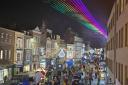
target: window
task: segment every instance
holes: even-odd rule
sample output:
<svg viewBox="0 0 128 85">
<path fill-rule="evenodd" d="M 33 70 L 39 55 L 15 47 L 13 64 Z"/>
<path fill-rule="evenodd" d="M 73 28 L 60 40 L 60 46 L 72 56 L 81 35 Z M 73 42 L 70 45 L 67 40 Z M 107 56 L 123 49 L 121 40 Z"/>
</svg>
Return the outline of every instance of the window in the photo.
<svg viewBox="0 0 128 85">
<path fill-rule="evenodd" d="M 117 3 L 117 7 L 116 18 L 118 21 L 119 11 L 119 5 Z"/>
<path fill-rule="evenodd" d="M 20 53 L 17 53 L 17 61 L 20 61 Z"/>
<path fill-rule="evenodd" d="M 126 0 L 126 4 L 128 4 L 128 0 Z"/>
<path fill-rule="evenodd" d="M 123 32 L 123 27 L 121 30 L 121 49 L 123 46 L 123 39 L 124 41 L 123 37 L 124 39 Z"/>
<path fill-rule="evenodd" d="M 121 13 L 121 0 L 119 0 L 119 17 Z"/>
<path fill-rule="evenodd" d="M 11 59 L 11 50 L 9 50 L 8 53 L 8 59 Z"/>
<path fill-rule="evenodd" d="M 30 61 L 30 53 L 29 55 L 30 51 L 26 50 L 26 61 Z"/>
<path fill-rule="evenodd" d="M 121 64 L 121 84 L 123 85 L 123 64 Z"/>
<path fill-rule="evenodd" d="M 119 49 L 121 46 L 121 31 L 119 29 Z"/>
<path fill-rule="evenodd" d="M 8 56 L 8 51 L 6 50 L 5 49 L 4 56 L 5 54 L 4 59 L 6 60 Z"/>
<path fill-rule="evenodd" d="M 111 40 L 111 50 L 113 49 L 112 46 L 113 47 L 112 43 L 113 45 L 113 37 Z"/>
<path fill-rule="evenodd" d="M 128 66 L 125 66 L 125 85 L 128 85 Z"/>
<path fill-rule="evenodd" d="M 3 59 L 3 50 L 0 50 L 0 59 Z"/>
<path fill-rule="evenodd" d="M 116 24 L 117 16 L 117 5 L 115 5 L 115 22 Z"/>
<path fill-rule="evenodd" d="M 9 35 L 9 43 L 12 43 L 12 35 Z"/>
<path fill-rule="evenodd" d="M 121 6 L 121 13 L 123 11 L 124 7 L 124 0 L 121 0 L 121 4 L 120 2 Z"/>
<path fill-rule="evenodd" d="M 118 42 L 119 44 L 118 39 L 118 33 L 116 33 L 116 48 L 118 48 Z"/>
<path fill-rule="evenodd" d="M 1 33 L 1 38 L 4 38 L 4 33 Z"/>
<path fill-rule="evenodd" d="M 115 37 L 113 37 L 112 40 L 112 49 L 116 48 L 115 47 L 115 43 L 114 45 L 115 40 L 114 42 Z"/>
<path fill-rule="evenodd" d="M 119 82 L 120 80 L 120 62 L 119 65 L 119 71 L 118 69 L 119 73 L 118 72 L 119 75 Z"/>
<path fill-rule="evenodd" d="M 16 54 L 17 52 L 16 61 L 22 61 L 23 57 L 23 51 L 17 51 Z"/>
<path fill-rule="evenodd" d="M 9 40 L 8 36 L 9 37 L 7 33 L 5 37 L 5 42 L 8 42 L 8 38 Z"/>
<path fill-rule="evenodd" d="M 126 24 L 125 25 L 125 47 L 127 47 L 128 45 L 128 23 Z"/>
<path fill-rule="evenodd" d="M 20 36 L 19 38 L 18 36 L 17 41 L 16 47 L 19 49 L 23 48 L 23 40 Z"/>
<path fill-rule="evenodd" d="M 117 71 L 118 71 L 117 66 L 118 68 L 117 63 L 116 61 L 116 78 L 117 78 L 118 73 L 117 75 L 118 72 Z"/>
</svg>

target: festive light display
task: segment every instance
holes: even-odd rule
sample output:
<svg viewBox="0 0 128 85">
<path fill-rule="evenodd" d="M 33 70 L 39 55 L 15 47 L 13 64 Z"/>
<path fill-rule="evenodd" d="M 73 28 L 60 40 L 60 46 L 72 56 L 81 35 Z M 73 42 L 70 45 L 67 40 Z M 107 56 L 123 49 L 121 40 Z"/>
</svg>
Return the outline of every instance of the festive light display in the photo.
<svg viewBox="0 0 128 85">
<path fill-rule="evenodd" d="M 106 38 L 107 38 L 107 31 L 98 24 L 97 22 L 88 10 L 87 8 L 81 0 L 49 0 L 51 6 L 60 12 L 66 15 L 71 17 L 76 20 L 84 26 L 89 29 L 95 32 L 99 32 L 101 34 Z"/>
</svg>

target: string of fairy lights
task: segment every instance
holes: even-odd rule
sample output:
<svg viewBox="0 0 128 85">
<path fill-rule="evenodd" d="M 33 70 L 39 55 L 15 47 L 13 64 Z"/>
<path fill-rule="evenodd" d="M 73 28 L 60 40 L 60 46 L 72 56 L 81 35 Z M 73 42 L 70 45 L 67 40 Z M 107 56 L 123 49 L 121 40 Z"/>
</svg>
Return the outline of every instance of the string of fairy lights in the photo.
<svg viewBox="0 0 128 85">
<path fill-rule="evenodd" d="M 92 15 L 91 14 L 85 5 L 82 1 L 83 0 L 49 0 L 50 5 L 55 9 L 60 12 L 72 18 L 73 18 L 87 28 L 95 32 L 97 32 L 101 34 L 106 38 L 107 38 L 107 31 L 99 25 Z"/>
</svg>

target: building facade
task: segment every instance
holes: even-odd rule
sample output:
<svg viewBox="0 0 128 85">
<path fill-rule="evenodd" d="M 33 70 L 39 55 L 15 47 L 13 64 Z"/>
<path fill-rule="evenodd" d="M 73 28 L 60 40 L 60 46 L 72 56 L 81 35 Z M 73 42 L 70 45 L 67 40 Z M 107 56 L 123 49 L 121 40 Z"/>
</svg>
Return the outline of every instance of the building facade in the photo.
<svg viewBox="0 0 128 85">
<path fill-rule="evenodd" d="M 31 40 L 32 42 L 32 36 L 31 36 L 29 31 L 27 32 L 28 31 L 24 31 L 24 51 L 23 64 L 24 68 L 23 69 L 24 72 L 27 72 L 32 70 L 32 45 Z"/>
<path fill-rule="evenodd" d="M 15 31 L 15 38 L 14 42 L 15 40 L 14 51 L 13 63 L 15 64 L 14 73 L 15 74 L 19 74 L 17 73 L 23 72 L 23 66 L 24 52 L 24 33 L 18 32 Z"/>
<path fill-rule="evenodd" d="M 74 43 L 74 39 L 75 33 L 70 29 L 72 28 L 68 28 L 65 33 L 64 38 L 65 42 L 69 44 L 73 44 Z"/>
<path fill-rule="evenodd" d="M 15 32 L 11 30 L 10 30 L 0 27 L 0 83 L 4 82 L 3 81 L 3 79 L 5 76 L 10 77 L 12 76 L 12 69 L 11 65 L 13 65 L 13 64 L 14 48 L 13 50 L 14 46 L 15 38 Z"/>
<path fill-rule="evenodd" d="M 81 38 L 77 36 L 75 36 L 74 41 L 74 45 L 75 47 L 74 46 L 75 50 L 76 55 L 75 53 L 75 58 L 81 58 L 83 54 L 83 48 L 84 50 L 83 45 L 84 44 L 82 38 Z"/>
<path fill-rule="evenodd" d="M 41 55 L 40 54 L 39 50 L 41 46 L 41 32 L 38 26 L 34 29 L 33 30 L 32 29 L 30 33 L 32 36 L 31 42 L 32 46 L 32 70 L 38 70 L 36 69 L 40 68 L 40 60 L 39 59 Z"/>
<path fill-rule="evenodd" d="M 108 31 L 108 42 L 106 48 L 107 63 L 109 68 L 110 75 L 114 81 L 116 78 L 116 85 L 128 85 L 128 17 L 127 19 L 128 15 L 128 0 L 116 0 L 114 4 L 107 24 L 109 30 Z"/>
</svg>

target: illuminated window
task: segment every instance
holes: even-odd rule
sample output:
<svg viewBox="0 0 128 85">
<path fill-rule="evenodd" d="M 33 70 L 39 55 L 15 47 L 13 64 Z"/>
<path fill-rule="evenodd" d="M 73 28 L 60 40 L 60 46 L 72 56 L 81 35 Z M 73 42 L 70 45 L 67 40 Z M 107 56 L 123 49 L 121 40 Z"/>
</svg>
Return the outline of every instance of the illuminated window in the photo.
<svg viewBox="0 0 128 85">
<path fill-rule="evenodd" d="M 6 50 L 5 49 L 4 56 L 5 54 L 4 59 L 6 60 L 8 56 L 6 55 L 8 55 L 8 51 Z"/>
<path fill-rule="evenodd" d="M 9 43 L 12 43 L 12 35 L 9 35 Z"/>
<path fill-rule="evenodd" d="M 121 13 L 123 11 L 124 7 L 124 0 L 121 0 Z"/>
<path fill-rule="evenodd" d="M 16 47 L 19 49 L 23 48 L 23 39 L 20 37 L 17 38 Z"/>
<path fill-rule="evenodd" d="M 0 50 L 0 59 L 3 59 L 3 50 Z"/>
<path fill-rule="evenodd" d="M 4 33 L 1 33 L 1 38 L 4 38 Z"/>
<path fill-rule="evenodd" d="M 7 51 L 10 53 L 8 53 L 9 55 L 8 59 L 11 59 L 11 50 Z"/>
<path fill-rule="evenodd" d="M 5 39 L 5 40 L 7 43 L 9 38 L 8 34 L 6 34 Z"/>
</svg>

